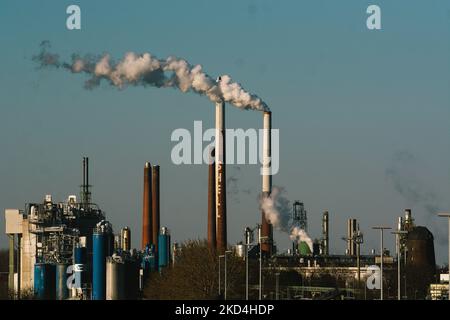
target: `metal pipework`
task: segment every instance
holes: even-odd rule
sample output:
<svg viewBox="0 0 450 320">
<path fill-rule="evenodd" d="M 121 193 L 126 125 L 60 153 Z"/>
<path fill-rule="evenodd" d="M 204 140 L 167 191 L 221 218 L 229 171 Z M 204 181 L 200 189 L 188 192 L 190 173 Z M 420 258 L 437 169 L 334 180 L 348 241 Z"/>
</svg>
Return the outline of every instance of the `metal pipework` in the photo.
<svg viewBox="0 0 450 320">
<path fill-rule="evenodd" d="M 145 249 L 146 246 L 151 244 L 153 240 L 152 230 L 152 187 L 151 178 L 152 174 L 151 169 L 151 164 L 146 161 L 144 169 L 144 180 L 143 203 L 143 212 L 142 235 L 142 249 Z"/>
<path fill-rule="evenodd" d="M 153 238 L 152 242 L 155 246 L 155 253 L 157 258 L 159 248 L 158 241 L 158 237 L 160 229 L 160 165 L 154 165 L 152 169 L 152 229 L 153 227 L 152 234 Z"/>
<path fill-rule="evenodd" d="M 263 165 L 262 188 L 262 197 L 269 197 L 271 193 L 272 189 L 272 177 L 270 173 L 271 163 L 271 130 L 272 126 L 271 121 L 272 116 L 270 111 L 263 112 Z M 262 239 L 266 239 L 261 244 L 261 249 L 264 253 L 269 255 L 272 253 L 273 229 L 271 223 L 266 219 L 264 211 L 262 211 L 261 236 Z"/>
<path fill-rule="evenodd" d="M 208 177 L 208 212 L 207 235 L 208 247 L 212 250 L 216 250 L 216 217 L 215 194 L 215 163 L 213 159 L 214 155 L 214 148 L 211 148 L 209 154 Z"/>
<path fill-rule="evenodd" d="M 356 255 L 356 244 L 353 240 L 355 237 L 357 229 L 357 224 L 356 219 L 348 219 L 348 223 L 347 228 L 348 226 L 347 239 L 347 247 L 348 255 L 352 256 Z"/>
<path fill-rule="evenodd" d="M 215 174 L 216 190 L 215 194 L 216 198 L 216 243 L 218 252 L 223 254 L 226 250 L 227 244 L 227 239 L 226 194 L 226 169 L 225 138 L 225 103 L 222 101 L 216 103 L 216 131 L 215 144 L 216 142 L 215 151 Z"/>
<path fill-rule="evenodd" d="M 322 243 L 323 251 L 323 255 L 329 255 L 329 213 L 328 211 L 324 211 L 323 216 L 322 224 L 323 244 Z"/>
</svg>

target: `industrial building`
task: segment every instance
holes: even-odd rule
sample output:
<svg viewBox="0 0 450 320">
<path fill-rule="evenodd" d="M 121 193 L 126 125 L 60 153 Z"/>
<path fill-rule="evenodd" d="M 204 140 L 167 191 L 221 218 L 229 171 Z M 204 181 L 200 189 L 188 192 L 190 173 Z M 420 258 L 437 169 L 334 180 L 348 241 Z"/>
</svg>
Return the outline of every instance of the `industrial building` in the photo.
<svg viewBox="0 0 450 320">
<path fill-rule="evenodd" d="M 127 226 L 115 232 L 113 226 L 99 206 L 92 201 L 92 187 L 89 182 L 89 158 L 83 158 L 83 179 L 79 197 L 70 194 L 65 202 L 55 202 L 51 195 L 46 195 L 42 203 L 28 203 L 24 210 L 14 209 L 5 209 L 6 231 L 10 240 L 9 288 L 20 298 L 33 297 L 39 299 L 83 299 L 100 300 L 137 299 L 141 297 L 145 282 L 152 272 L 159 272 L 176 261 L 181 249 L 177 244 L 171 245 L 171 237 L 168 228 L 160 226 L 160 167 L 146 162 L 144 167 L 141 248 L 131 249 L 132 230 Z M 329 211 L 323 211 L 321 236 L 315 240 L 293 237 L 291 248 L 284 252 L 278 252 L 273 237 L 273 224 L 261 208 L 261 223 L 254 229 L 246 228 L 244 243 L 236 245 L 236 254 L 247 260 L 259 260 L 261 270 L 278 274 L 292 274 L 295 279 L 286 278 L 285 282 L 272 287 L 266 283 L 262 298 L 307 299 L 366 298 L 368 293 L 361 294 L 371 266 L 384 262 L 387 297 L 392 297 L 397 290 L 405 298 L 430 296 L 430 285 L 436 275 L 433 236 L 427 228 L 415 225 L 410 209 L 406 209 L 404 217 L 400 217 L 398 225 L 398 256 L 394 259 L 384 247 L 378 252 L 362 255 L 363 234 L 355 217 L 347 220 L 347 236 L 342 237 L 346 244 L 345 254 L 340 255 L 330 252 L 330 229 L 332 217 Z M 214 255 L 225 257 L 230 248 L 227 239 L 227 225 L 225 139 L 225 115 L 224 102 L 216 102 L 216 132 L 215 147 L 210 150 L 207 185 L 207 245 Z M 272 195 L 271 148 L 272 113 L 266 110 L 263 114 L 263 159 L 261 199 Z M 308 228 L 308 214 L 303 202 L 295 200 L 292 207 L 290 226 L 306 232 Z M 253 285 L 249 289 L 263 291 L 262 286 Z M 16 266 L 13 256 L 17 252 Z M 257 237 L 252 236 L 257 229 Z"/>
<path fill-rule="evenodd" d="M 65 202 L 55 202 L 51 195 L 46 195 L 42 203 L 28 203 L 24 210 L 12 209 L 5 209 L 6 232 L 10 240 L 9 288 L 17 298 L 54 299 L 62 300 L 69 299 L 90 299 L 94 300 L 137 299 L 143 287 L 144 281 L 150 272 L 160 270 L 170 264 L 170 235 L 167 227 L 159 228 L 159 166 L 153 166 L 153 192 L 148 191 L 150 184 L 146 175 L 144 186 L 144 207 L 144 227 L 143 240 L 145 244 L 141 250 L 131 249 L 131 230 L 127 226 L 115 234 L 111 223 L 106 220 L 105 213 L 92 201 L 91 186 L 89 182 L 89 160 L 86 156 L 83 160 L 83 181 L 81 187 L 80 200 L 74 195 L 70 195 Z M 153 205 L 152 209 L 153 215 L 149 215 L 149 199 Z M 14 252 L 17 252 L 16 267 L 14 263 Z M 145 174 L 149 172 L 149 163 L 145 167 Z M 148 217 L 152 222 L 149 227 Z"/>
</svg>

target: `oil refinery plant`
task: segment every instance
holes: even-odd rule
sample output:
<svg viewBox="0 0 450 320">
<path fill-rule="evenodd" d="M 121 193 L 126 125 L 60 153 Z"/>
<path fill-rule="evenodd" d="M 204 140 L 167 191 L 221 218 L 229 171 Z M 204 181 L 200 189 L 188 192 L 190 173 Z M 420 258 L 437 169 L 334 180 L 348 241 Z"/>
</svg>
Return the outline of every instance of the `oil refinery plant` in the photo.
<svg viewBox="0 0 450 320">
<path fill-rule="evenodd" d="M 10 262 L 9 269 L 9 288 L 14 288 L 17 297 L 33 297 L 37 299 L 88 299 L 97 300 L 136 299 L 140 297 L 144 282 L 150 272 L 161 270 L 169 264 L 170 236 L 168 229 L 164 227 L 158 232 L 160 224 L 153 224 L 157 229 L 153 228 L 154 238 L 146 238 L 142 250 L 131 249 L 131 230 L 127 227 L 122 228 L 115 234 L 111 223 L 106 220 L 105 213 L 92 201 L 89 180 L 89 160 L 86 156 L 83 160 L 83 181 L 80 194 L 80 200 L 74 195 L 70 195 L 65 202 L 55 203 L 51 195 L 46 195 L 43 203 L 28 203 L 24 210 L 12 209 L 5 209 L 6 232 L 9 237 Z M 158 206 L 159 196 L 153 193 L 154 206 Z M 153 190 L 158 190 L 159 181 L 155 181 Z M 149 171 L 148 162 L 144 170 Z M 153 167 L 155 173 L 160 167 Z M 146 197 L 153 197 L 150 192 Z M 15 251 L 18 259 L 14 259 Z M 18 272 L 14 273 L 15 268 Z"/>
</svg>

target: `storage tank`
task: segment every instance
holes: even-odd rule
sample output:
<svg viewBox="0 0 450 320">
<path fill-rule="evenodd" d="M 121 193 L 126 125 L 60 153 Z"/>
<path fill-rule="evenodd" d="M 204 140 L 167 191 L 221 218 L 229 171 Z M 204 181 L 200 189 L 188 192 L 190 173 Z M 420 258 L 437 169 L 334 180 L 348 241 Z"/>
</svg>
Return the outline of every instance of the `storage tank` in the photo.
<svg viewBox="0 0 450 320">
<path fill-rule="evenodd" d="M 166 227 L 162 227 L 161 232 L 158 239 L 158 264 L 159 270 L 162 270 L 160 269 L 169 265 L 170 255 L 170 236 L 169 231 Z"/>
<path fill-rule="evenodd" d="M 315 240 L 313 244 L 313 254 L 314 256 L 319 255 L 320 255 L 320 242 L 317 240 Z"/>
<path fill-rule="evenodd" d="M 92 275 L 92 300 L 104 300 L 106 297 L 106 234 L 102 229 L 96 228 L 93 233 L 93 252 Z"/>
<path fill-rule="evenodd" d="M 245 245 L 241 243 L 235 246 L 235 251 L 237 256 L 241 258 L 245 258 Z"/>
<path fill-rule="evenodd" d="M 64 300 L 69 298 L 69 289 L 67 285 L 68 276 L 67 271 L 68 266 L 69 268 L 69 264 L 65 263 L 58 263 L 56 266 L 56 279 L 55 277 L 56 285 L 56 299 L 59 300 Z"/>
<path fill-rule="evenodd" d="M 125 275 L 127 275 L 127 282 L 129 274 L 125 272 L 125 264 L 120 257 L 106 257 L 106 300 L 120 300 L 125 299 Z"/>
<path fill-rule="evenodd" d="M 74 258 L 73 256 L 74 266 L 75 278 L 79 280 L 79 284 L 76 280 L 75 284 L 75 287 L 81 288 L 85 284 L 88 282 L 88 276 L 87 253 L 87 248 L 83 246 L 77 245 L 74 249 Z"/>
<path fill-rule="evenodd" d="M 138 297 L 140 282 L 140 265 L 139 261 L 133 258 L 125 259 L 125 272 L 126 276 L 125 287 L 125 299 L 130 300 L 136 300 Z"/>
<path fill-rule="evenodd" d="M 131 232 L 130 228 L 126 227 L 121 230 L 121 248 L 122 250 L 127 252 L 131 250 Z"/>
<path fill-rule="evenodd" d="M 300 241 L 298 245 L 298 250 L 300 255 L 311 255 L 311 250 L 308 244 L 304 241 Z"/>
<path fill-rule="evenodd" d="M 406 267 L 406 272 L 408 297 L 413 297 L 416 299 L 424 299 L 427 295 L 429 286 L 435 279 L 436 270 L 434 246 L 434 239 L 433 235 L 426 227 L 420 226 L 416 226 L 411 229 L 407 236 L 406 246 L 407 248 L 406 256 L 407 260 Z"/>
<path fill-rule="evenodd" d="M 34 294 L 36 299 L 43 300 L 51 300 L 55 299 L 55 290 L 56 286 L 55 281 L 56 278 L 55 265 L 46 263 L 36 263 L 34 266 Z"/>
<path fill-rule="evenodd" d="M 115 241 L 113 232 L 111 231 L 113 230 L 109 230 L 105 232 L 105 242 L 106 240 L 105 247 L 105 252 L 106 256 L 112 256 L 114 252 Z"/>
</svg>

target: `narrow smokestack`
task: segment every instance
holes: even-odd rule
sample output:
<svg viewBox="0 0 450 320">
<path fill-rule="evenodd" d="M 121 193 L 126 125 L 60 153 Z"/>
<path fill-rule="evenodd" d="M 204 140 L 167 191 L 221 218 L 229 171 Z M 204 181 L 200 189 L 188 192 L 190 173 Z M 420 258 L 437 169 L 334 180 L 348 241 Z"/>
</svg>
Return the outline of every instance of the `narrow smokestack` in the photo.
<svg viewBox="0 0 450 320">
<path fill-rule="evenodd" d="M 329 212 L 327 211 L 326 210 L 323 214 L 322 226 L 323 240 L 323 245 L 322 243 L 323 251 L 323 255 L 329 255 Z"/>
<path fill-rule="evenodd" d="M 270 173 L 271 161 L 271 114 L 270 110 L 263 113 L 263 166 L 262 189 L 262 197 L 266 197 L 270 196 L 272 189 L 272 177 Z M 264 211 L 262 210 L 261 237 L 265 238 L 261 242 L 261 247 L 262 251 L 266 254 L 271 255 L 272 251 L 273 235 L 273 228 L 271 223 L 266 218 Z"/>
<path fill-rule="evenodd" d="M 153 240 L 152 229 L 152 187 L 151 183 L 152 179 L 151 164 L 146 161 L 144 169 L 144 180 L 143 203 L 143 212 L 142 235 L 142 249 L 145 249 L 146 246 L 151 244 Z"/>
<path fill-rule="evenodd" d="M 153 239 L 153 243 L 155 247 L 155 253 L 158 253 L 158 237 L 160 229 L 160 165 L 155 165 L 152 169 L 152 226 L 153 230 L 152 233 Z"/>
<path fill-rule="evenodd" d="M 226 251 L 227 245 L 227 232 L 226 209 L 226 173 L 225 162 L 226 158 L 225 151 L 225 102 L 216 102 L 216 121 L 215 156 L 216 154 L 215 161 L 216 203 L 216 243 L 218 252 L 222 254 Z M 220 81 L 219 77 L 218 81 Z"/>
<path fill-rule="evenodd" d="M 215 171 L 214 152 L 214 148 L 211 148 L 210 151 L 208 170 L 208 224 L 207 235 L 208 247 L 212 250 L 216 250 L 216 215 L 215 192 Z"/>
</svg>

